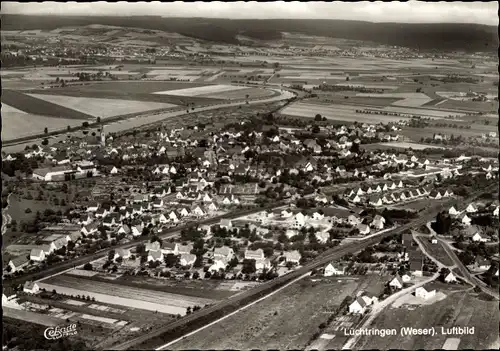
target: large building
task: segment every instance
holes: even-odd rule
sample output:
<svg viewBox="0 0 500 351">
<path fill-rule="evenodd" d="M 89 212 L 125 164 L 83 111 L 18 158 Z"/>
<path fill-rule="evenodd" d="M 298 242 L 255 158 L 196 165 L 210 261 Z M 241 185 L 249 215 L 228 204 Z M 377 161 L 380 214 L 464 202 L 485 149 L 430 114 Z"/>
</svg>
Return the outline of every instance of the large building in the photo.
<svg viewBox="0 0 500 351">
<path fill-rule="evenodd" d="M 44 168 L 40 168 L 33 170 L 33 178 L 44 181 L 63 180 L 66 174 L 72 174 L 76 172 L 69 166 L 56 166 L 58 167 Z"/>
</svg>

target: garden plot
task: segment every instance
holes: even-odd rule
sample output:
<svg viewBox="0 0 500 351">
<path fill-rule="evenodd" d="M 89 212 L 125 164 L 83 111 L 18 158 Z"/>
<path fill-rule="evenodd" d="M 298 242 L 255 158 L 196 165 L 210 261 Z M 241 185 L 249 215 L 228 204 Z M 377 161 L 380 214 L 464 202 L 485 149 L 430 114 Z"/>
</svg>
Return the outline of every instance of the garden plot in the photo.
<svg viewBox="0 0 500 351">
<path fill-rule="evenodd" d="M 244 99 L 247 97 L 251 99 L 256 98 L 269 97 L 274 95 L 274 92 L 271 90 L 255 88 L 247 88 L 249 89 L 244 89 L 233 91 L 224 92 L 212 94 L 208 94 L 200 95 L 198 96 L 209 98 L 222 99 L 235 100 L 240 99 Z"/>
<path fill-rule="evenodd" d="M 175 90 L 156 92 L 154 94 L 166 95 L 183 96 L 189 97 L 196 96 L 203 96 L 201 95 L 220 93 L 228 91 L 240 90 L 244 89 L 248 89 L 248 87 L 244 86 L 220 85 L 210 85 L 208 86 L 190 88 Z"/>
<path fill-rule="evenodd" d="M 171 108 L 177 106 L 172 104 L 140 101 L 127 100 L 111 99 L 95 98 L 75 97 L 59 95 L 31 94 L 27 94 L 30 96 L 42 100 L 90 115 L 97 117 L 97 116 L 105 118 L 119 115 L 123 115 L 148 111 Z"/>
<path fill-rule="evenodd" d="M 105 282 L 91 280 L 79 277 L 74 277 L 67 275 L 59 275 L 40 282 L 39 286 L 50 290 L 54 289 L 71 295 L 86 294 L 94 297 L 97 301 L 160 312 L 171 314 L 178 314 L 185 315 L 187 307 L 193 307 L 196 305 L 203 306 L 214 302 L 213 300 L 189 296 L 167 293 Z"/>
<path fill-rule="evenodd" d="M 71 305 L 77 306 L 81 306 L 86 305 L 86 302 L 74 300 L 68 299 L 69 300 L 65 300 L 64 303 Z"/>
<path fill-rule="evenodd" d="M 92 271 L 82 270 L 78 269 L 74 269 L 67 272 L 67 274 L 78 276 L 91 277 L 98 274 L 100 272 Z"/>
<path fill-rule="evenodd" d="M 463 113 L 459 113 L 441 110 L 427 109 L 421 108 L 423 109 L 409 107 L 407 108 L 392 106 L 388 106 L 381 109 L 384 111 L 394 112 L 406 114 L 426 116 L 426 117 L 443 118 L 447 117 L 451 115 L 457 116 L 461 117 L 466 115 Z"/>
<path fill-rule="evenodd" d="M 402 99 L 391 104 L 397 106 L 415 107 L 419 107 L 426 103 L 427 103 L 433 100 L 426 95 L 422 93 L 395 93 L 381 94 L 363 93 L 359 93 L 355 96 L 374 97 L 385 97 L 394 98 L 398 98 Z"/>
</svg>

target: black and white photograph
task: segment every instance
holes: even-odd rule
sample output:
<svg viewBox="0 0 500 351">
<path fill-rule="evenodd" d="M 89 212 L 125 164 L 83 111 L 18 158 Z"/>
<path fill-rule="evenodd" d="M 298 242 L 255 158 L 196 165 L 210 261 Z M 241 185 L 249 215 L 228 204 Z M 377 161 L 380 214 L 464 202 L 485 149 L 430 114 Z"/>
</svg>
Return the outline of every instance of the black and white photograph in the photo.
<svg viewBox="0 0 500 351">
<path fill-rule="evenodd" d="M 4 1 L 1 5 L 1 159 L 2 351 L 159 350 L 480 350 L 500 348 L 499 271 L 499 2 L 451 1 L 209 2 L 20 2 Z"/>
</svg>

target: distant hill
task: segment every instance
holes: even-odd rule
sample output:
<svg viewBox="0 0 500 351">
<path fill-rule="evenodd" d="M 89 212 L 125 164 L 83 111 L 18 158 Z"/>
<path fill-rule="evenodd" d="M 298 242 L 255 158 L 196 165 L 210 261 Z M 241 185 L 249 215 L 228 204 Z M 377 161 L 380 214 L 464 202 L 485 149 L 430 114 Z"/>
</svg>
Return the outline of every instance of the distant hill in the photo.
<svg viewBox="0 0 500 351">
<path fill-rule="evenodd" d="M 248 20 L 215 19 L 203 18 L 166 18 L 158 16 L 113 17 L 107 16 L 36 16 L 3 14 L 1 24 L 1 30 L 30 30 L 35 29 L 50 30 L 70 26 L 83 26 L 95 24 L 124 27 L 130 27 L 174 32 L 191 37 L 221 43 L 238 44 L 237 34 L 260 40 L 275 40 L 281 38 L 281 32 L 294 32 L 310 35 L 330 37 L 353 40 L 369 41 L 382 44 L 417 48 L 422 50 L 463 51 L 474 52 L 478 51 L 497 52 L 499 43 L 497 27 L 474 24 L 417 24 L 395 23 L 377 23 L 357 21 L 292 19 Z"/>
</svg>

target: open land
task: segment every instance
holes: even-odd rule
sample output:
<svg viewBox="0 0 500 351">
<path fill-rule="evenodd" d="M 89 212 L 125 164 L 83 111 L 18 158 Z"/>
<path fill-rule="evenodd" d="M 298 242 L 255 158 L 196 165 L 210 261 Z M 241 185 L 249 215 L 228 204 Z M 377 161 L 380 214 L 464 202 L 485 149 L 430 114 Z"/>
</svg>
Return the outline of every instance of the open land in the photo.
<svg viewBox="0 0 500 351">
<path fill-rule="evenodd" d="M 499 318 L 497 302 L 480 300 L 475 294 L 468 293 L 447 291 L 445 299 L 429 305 L 423 305 L 415 307 L 409 306 L 403 306 L 399 308 L 386 308 L 375 320 L 371 327 L 381 329 L 390 329 L 394 328 L 398 331 L 397 335 L 388 335 L 383 338 L 379 336 L 363 336 L 355 346 L 358 349 L 372 348 L 377 349 L 438 349 L 442 348 L 447 339 L 451 337 L 460 337 L 459 349 L 477 348 L 490 348 L 492 343 L 496 341 L 498 337 L 497 327 Z M 402 336 L 398 333 L 401 327 L 425 328 L 436 327 L 436 335 L 432 337 L 424 336 Z M 454 327 L 452 326 L 469 327 L 475 327 L 475 333 L 471 335 L 455 336 L 441 335 L 439 327 Z"/>
<path fill-rule="evenodd" d="M 117 285 L 109 282 L 102 282 L 69 275 L 59 275 L 43 281 L 40 286 L 50 290 L 55 289 L 62 292 L 71 291 L 75 294 L 79 291 L 84 292 L 95 297 L 97 301 L 100 301 L 149 310 L 158 311 L 164 313 L 184 315 L 187 307 L 198 305 L 202 306 L 213 302 L 213 300 L 196 297 L 185 296 L 138 288 Z"/>
<path fill-rule="evenodd" d="M 279 349 L 294 348 L 303 349 L 308 345 L 313 334 L 318 330 L 318 326 L 327 320 L 331 311 L 335 310 L 347 296 L 353 296 L 357 291 L 366 289 L 369 285 L 372 290 L 377 286 L 381 276 L 365 276 L 361 277 L 336 279 L 323 279 L 316 281 L 306 278 L 289 286 L 271 297 L 254 305 L 251 309 L 244 310 L 171 346 L 177 349 L 264 349 Z"/>
</svg>

